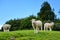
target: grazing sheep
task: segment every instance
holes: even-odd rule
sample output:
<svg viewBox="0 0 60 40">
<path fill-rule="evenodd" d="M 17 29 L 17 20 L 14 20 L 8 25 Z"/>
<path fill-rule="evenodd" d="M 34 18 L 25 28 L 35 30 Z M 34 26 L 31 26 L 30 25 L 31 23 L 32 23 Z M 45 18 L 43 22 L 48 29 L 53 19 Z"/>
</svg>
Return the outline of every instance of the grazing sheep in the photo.
<svg viewBox="0 0 60 40">
<path fill-rule="evenodd" d="M 32 25 L 34 30 L 34 33 L 38 33 L 39 28 L 40 26 L 42 31 L 42 22 L 39 20 L 36 21 L 35 19 L 30 20 L 32 21 Z"/>
<path fill-rule="evenodd" d="M 8 32 L 10 28 L 11 25 L 7 24 L 4 24 L 3 26 L 3 30 L 4 32 Z"/>
<path fill-rule="evenodd" d="M 44 26 L 44 32 L 46 29 L 47 31 L 49 27 L 50 30 L 51 32 L 54 25 L 54 22 L 50 22 L 52 23 L 45 23 Z"/>
</svg>

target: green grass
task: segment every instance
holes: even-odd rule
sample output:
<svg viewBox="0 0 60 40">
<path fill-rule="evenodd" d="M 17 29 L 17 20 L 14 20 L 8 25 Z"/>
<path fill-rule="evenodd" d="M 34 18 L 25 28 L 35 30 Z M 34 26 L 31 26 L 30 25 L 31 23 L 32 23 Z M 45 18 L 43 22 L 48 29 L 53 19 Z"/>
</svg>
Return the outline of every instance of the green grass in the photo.
<svg viewBox="0 0 60 40">
<path fill-rule="evenodd" d="M 10 39 L 12 35 L 15 39 L 16 40 L 60 40 L 60 32 L 58 31 L 38 31 L 40 32 L 36 34 L 35 35 L 33 30 L 32 30 L 21 30 L 17 31 L 7 32 L 0 32 L 0 40 L 10 40 Z"/>
</svg>

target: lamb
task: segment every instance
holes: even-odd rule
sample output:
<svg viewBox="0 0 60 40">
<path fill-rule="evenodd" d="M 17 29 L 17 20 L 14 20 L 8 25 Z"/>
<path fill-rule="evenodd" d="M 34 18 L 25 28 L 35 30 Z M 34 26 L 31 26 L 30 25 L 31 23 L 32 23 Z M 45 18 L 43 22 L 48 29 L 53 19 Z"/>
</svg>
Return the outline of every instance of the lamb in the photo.
<svg viewBox="0 0 60 40">
<path fill-rule="evenodd" d="M 51 32 L 54 25 L 54 22 L 50 22 L 52 23 L 45 23 L 44 26 L 44 31 L 48 29 L 48 27 Z"/>
<path fill-rule="evenodd" d="M 34 30 L 34 33 L 38 33 L 39 29 L 40 27 L 42 31 L 42 22 L 39 20 L 36 21 L 35 19 L 30 20 L 32 21 L 32 26 Z"/>
<path fill-rule="evenodd" d="M 4 24 L 3 27 L 3 31 L 5 32 L 9 32 L 10 26 L 12 26 L 8 24 Z"/>
</svg>

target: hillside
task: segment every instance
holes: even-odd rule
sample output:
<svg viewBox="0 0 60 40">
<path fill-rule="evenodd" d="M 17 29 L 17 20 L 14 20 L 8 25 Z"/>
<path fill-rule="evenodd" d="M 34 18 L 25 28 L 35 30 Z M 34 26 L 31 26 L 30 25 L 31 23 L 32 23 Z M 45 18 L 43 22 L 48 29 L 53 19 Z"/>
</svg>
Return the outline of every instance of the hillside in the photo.
<svg viewBox="0 0 60 40">
<path fill-rule="evenodd" d="M 38 34 L 34 34 L 33 30 L 20 30 L 18 31 L 5 32 L 0 32 L 0 40 L 11 40 L 9 39 L 13 36 L 15 39 L 16 40 L 60 40 L 60 32 L 58 31 L 39 31 L 39 33 Z"/>
</svg>

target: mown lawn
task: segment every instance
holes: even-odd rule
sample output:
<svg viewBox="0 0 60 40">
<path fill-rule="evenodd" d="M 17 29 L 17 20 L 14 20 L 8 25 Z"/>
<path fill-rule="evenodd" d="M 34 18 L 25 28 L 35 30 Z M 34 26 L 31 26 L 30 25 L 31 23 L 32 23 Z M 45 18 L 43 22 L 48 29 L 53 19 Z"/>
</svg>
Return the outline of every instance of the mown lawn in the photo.
<svg viewBox="0 0 60 40">
<path fill-rule="evenodd" d="M 15 40 L 60 40 L 60 31 L 39 31 L 39 33 L 38 34 L 34 34 L 34 31 L 32 30 L 18 30 L 20 31 L 16 31 L 6 32 L 0 32 L 0 40 L 10 40 L 10 38 L 14 37 Z"/>
</svg>

